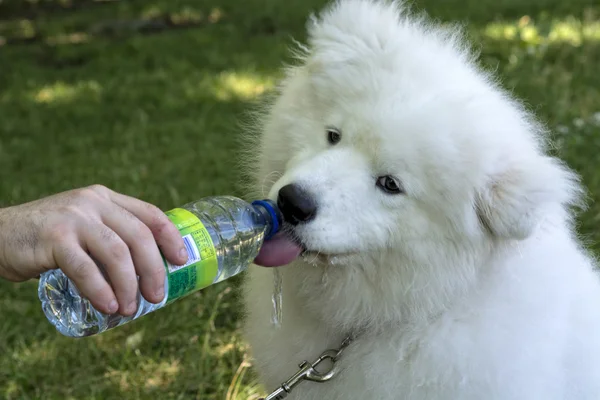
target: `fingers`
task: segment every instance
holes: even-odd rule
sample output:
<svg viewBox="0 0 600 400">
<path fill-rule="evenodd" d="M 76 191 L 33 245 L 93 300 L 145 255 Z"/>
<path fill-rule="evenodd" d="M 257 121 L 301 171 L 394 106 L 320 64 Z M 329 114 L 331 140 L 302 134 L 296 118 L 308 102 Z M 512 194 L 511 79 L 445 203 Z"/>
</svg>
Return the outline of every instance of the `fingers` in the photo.
<svg viewBox="0 0 600 400">
<path fill-rule="evenodd" d="M 118 310 L 119 306 L 117 300 L 113 291 L 96 264 L 90 257 L 81 247 L 76 238 L 70 238 L 54 248 L 53 255 L 57 265 L 74 283 L 79 290 L 92 304 L 98 310 L 107 314 L 113 314 Z"/>
<path fill-rule="evenodd" d="M 120 194 L 102 186 L 95 185 L 90 187 L 59 195 L 47 201 L 46 209 L 50 216 L 43 238 L 48 243 L 57 264 L 99 311 L 106 313 L 119 313 L 125 316 L 133 315 L 138 309 L 139 291 L 149 302 L 158 303 L 164 299 L 165 266 L 158 247 L 172 264 L 183 265 L 188 258 L 180 232 L 161 210 L 154 206 L 134 198 Z M 99 269 L 94 260 L 101 264 L 105 273 Z"/>
<path fill-rule="evenodd" d="M 136 217 L 128 211 L 111 202 L 102 213 L 102 221 L 117 234 L 125 243 L 129 248 L 135 269 L 140 278 L 139 285 L 142 294 L 146 300 L 155 303 L 160 303 L 164 297 L 165 266 L 152 233 L 149 228 Z"/>
<path fill-rule="evenodd" d="M 161 210 L 150 204 L 134 198 L 118 193 L 111 191 L 109 196 L 113 202 L 128 211 L 135 216 L 149 228 L 152 233 L 155 240 L 165 256 L 172 264 L 178 265 L 182 265 L 187 261 L 188 257 L 181 234 L 175 226 Z"/>
<path fill-rule="evenodd" d="M 130 316 L 136 312 L 138 305 L 137 298 L 138 286 L 138 282 L 133 262 L 129 248 L 120 236 L 104 224 L 96 223 L 88 223 L 82 227 L 81 237 L 87 249 L 104 267 L 108 276 L 118 303 L 118 310 L 121 315 Z"/>
</svg>

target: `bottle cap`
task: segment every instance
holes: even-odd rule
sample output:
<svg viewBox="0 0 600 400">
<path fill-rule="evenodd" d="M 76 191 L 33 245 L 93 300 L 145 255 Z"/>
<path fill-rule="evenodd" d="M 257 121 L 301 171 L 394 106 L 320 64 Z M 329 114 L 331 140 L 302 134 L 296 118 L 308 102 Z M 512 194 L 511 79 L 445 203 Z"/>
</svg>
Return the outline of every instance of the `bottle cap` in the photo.
<svg viewBox="0 0 600 400">
<path fill-rule="evenodd" d="M 265 237 L 265 241 L 271 239 L 280 229 L 282 225 L 283 221 L 283 216 L 276 203 L 271 200 L 266 199 L 264 200 L 257 200 L 251 203 L 253 204 L 251 205 L 263 207 L 271 218 L 271 228 L 269 232 L 268 231 Z"/>
</svg>

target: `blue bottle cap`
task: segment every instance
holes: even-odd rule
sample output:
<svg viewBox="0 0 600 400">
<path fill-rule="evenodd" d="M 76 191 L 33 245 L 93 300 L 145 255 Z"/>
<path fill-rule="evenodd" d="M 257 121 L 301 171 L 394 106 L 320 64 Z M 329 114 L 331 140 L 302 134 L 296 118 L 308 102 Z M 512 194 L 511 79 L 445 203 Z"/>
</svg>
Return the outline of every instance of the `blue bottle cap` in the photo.
<svg viewBox="0 0 600 400">
<path fill-rule="evenodd" d="M 271 230 L 265 235 L 265 240 L 269 240 L 279 231 L 281 226 L 283 222 L 283 217 L 279 209 L 275 203 L 276 202 L 267 199 L 263 200 L 257 200 L 251 203 L 255 206 L 260 206 L 264 208 L 268 213 L 271 218 Z"/>
</svg>

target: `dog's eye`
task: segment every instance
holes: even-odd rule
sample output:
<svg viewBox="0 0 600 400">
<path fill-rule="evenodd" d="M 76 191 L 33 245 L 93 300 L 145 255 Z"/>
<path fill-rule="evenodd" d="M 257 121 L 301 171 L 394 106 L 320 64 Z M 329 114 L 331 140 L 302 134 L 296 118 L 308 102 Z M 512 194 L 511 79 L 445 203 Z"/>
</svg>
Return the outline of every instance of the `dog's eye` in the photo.
<svg viewBox="0 0 600 400">
<path fill-rule="evenodd" d="M 338 130 L 334 128 L 328 128 L 327 131 L 327 137 L 329 144 L 334 145 L 341 141 L 341 132 Z"/>
<path fill-rule="evenodd" d="M 376 184 L 378 187 L 387 193 L 392 194 L 398 194 L 405 193 L 401 185 L 398 180 L 390 176 L 382 176 L 377 179 Z"/>
</svg>

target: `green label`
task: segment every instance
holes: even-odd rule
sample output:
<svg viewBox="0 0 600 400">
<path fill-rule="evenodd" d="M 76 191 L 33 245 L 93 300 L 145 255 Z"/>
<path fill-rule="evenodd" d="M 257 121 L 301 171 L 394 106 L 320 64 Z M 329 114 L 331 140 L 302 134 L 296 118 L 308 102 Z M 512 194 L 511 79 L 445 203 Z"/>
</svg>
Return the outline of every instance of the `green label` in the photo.
<svg viewBox="0 0 600 400">
<path fill-rule="evenodd" d="M 167 303 L 172 302 L 193 292 L 211 285 L 217 276 L 218 272 L 218 263 L 215 248 L 211 236 L 202 223 L 195 215 L 185 209 L 177 208 L 165 213 L 168 217 L 176 226 L 179 230 L 183 238 L 186 249 L 188 253 L 188 260 L 184 266 L 174 266 L 163 258 L 167 272 L 169 285 Z"/>
</svg>

